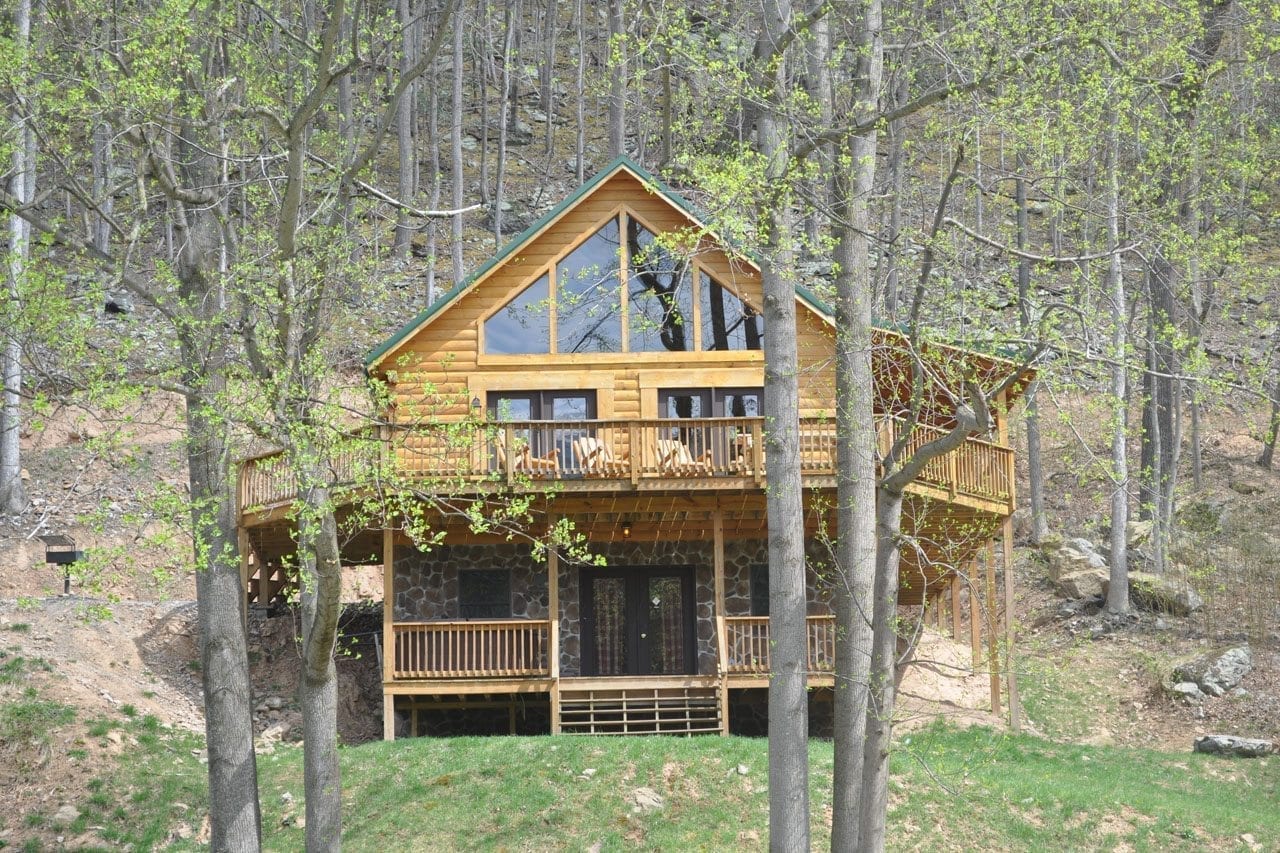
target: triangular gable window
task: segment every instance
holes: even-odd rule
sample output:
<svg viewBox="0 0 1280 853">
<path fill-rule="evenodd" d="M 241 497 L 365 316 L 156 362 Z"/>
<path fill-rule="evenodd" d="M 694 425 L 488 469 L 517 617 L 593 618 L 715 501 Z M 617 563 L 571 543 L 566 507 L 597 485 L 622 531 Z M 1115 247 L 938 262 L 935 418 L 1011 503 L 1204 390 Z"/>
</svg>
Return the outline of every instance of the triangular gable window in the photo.
<svg viewBox="0 0 1280 853">
<path fill-rule="evenodd" d="M 702 345 L 704 350 L 712 351 L 733 350 L 758 350 L 762 348 L 763 330 L 763 318 L 735 294 L 708 275 L 702 274 L 700 287 L 701 307 Z"/>
<path fill-rule="evenodd" d="M 614 217 L 564 256 L 514 298 L 484 321 L 484 353 L 493 355 L 750 350 L 761 350 L 764 320 L 736 294 L 700 268 L 692 256 L 676 251 L 633 217 Z M 625 228 L 625 252 L 619 240 Z M 624 257 L 628 265 L 622 276 Z"/>
<path fill-rule="evenodd" d="M 549 316 L 549 277 L 544 274 L 501 309 L 486 320 L 484 325 L 485 351 L 491 354 L 539 354 L 550 353 Z"/>
<path fill-rule="evenodd" d="M 622 352 L 622 328 L 618 220 L 613 218 L 567 255 L 556 267 L 556 303 L 557 353 L 598 352 Z"/>
<path fill-rule="evenodd" d="M 636 352 L 691 351 L 695 348 L 693 316 L 693 270 L 690 258 L 681 256 L 660 244 L 654 234 L 635 220 L 628 218 L 628 256 L 631 262 L 628 276 L 629 332 L 630 351 Z"/>
</svg>

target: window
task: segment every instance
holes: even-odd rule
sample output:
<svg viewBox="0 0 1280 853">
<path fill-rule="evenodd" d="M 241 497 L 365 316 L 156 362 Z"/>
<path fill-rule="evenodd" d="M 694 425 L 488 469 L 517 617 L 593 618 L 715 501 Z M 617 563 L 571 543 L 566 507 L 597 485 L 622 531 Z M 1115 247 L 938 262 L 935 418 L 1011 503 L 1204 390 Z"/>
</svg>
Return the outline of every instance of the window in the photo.
<svg viewBox="0 0 1280 853">
<path fill-rule="evenodd" d="M 569 391 L 506 391 L 490 393 L 488 411 L 491 420 L 502 421 L 551 420 L 564 421 L 595 419 L 596 414 L 595 392 L 591 390 L 573 390 Z"/>
<path fill-rule="evenodd" d="M 494 570 L 464 570 L 459 573 L 459 607 L 460 617 L 464 619 L 494 619 L 511 617 L 511 572 L 505 568 Z"/>
<path fill-rule="evenodd" d="M 556 267 L 556 303 L 557 353 L 596 352 L 622 352 L 622 324 L 620 292 L 619 229 L 618 220 L 614 218 L 564 258 Z"/>
<path fill-rule="evenodd" d="M 707 351 L 742 350 L 761 350 L 764 332 L 762 318 L 749 306 L 733 293 L 704 272 L 700 278 L 700 297 L 702 348 Z"/>
<path fill-rule="evenodd" d="M 751 611 L 751 616 L 769 616 L 769 573 L 767 564 L 758 563 L 751 565 L 749 576 Z"/>
<path fill-rule="evenodd" d="M 763 414 L 763 391 L 758 388 L 727 388 L 723 389 L 664 389 L 659 391 L 659 418 L 758 417 Z"/>
<path fill-rule="evenodd" d="M 518 391 L 490 393 L 488 403 L 489 419 L 495 421 L 554 421 L 567 422 L 592 420 L 596 418 L 596 399 L 594 390 L 573 390 L 569 391 Z M 559 458 L 562 465 L 573 459 L 572 441 L 586 433 L 582 427 L 549 427 L 537 427 L 532 430 L 518 429 L 516 436 L 520 442 L 527 442 L 535 456 L 546 456 L 553 448 L 559 450 Z"/>
<path fill-rule="evenodd" d="M 693 286 L 691 265 L 688 258 L 681 257 L 659 243 L 655 235 L 630 217 L 627 222 L 629 269 L 628 286 L 629 350 L 635 352 L 691 351 L 695 348 L 693 321 Z"/>
<path fill-rule="evenodd" d="M 680 250 L 629 215 L 612 217 L 484 322 L 484 353 L 495 355 L 646 352 L 761 350 L 763 318 L 725 285 L 697 267 L 692 253 Z M 628 266 L 626 293 L 622 288 L 624 259 Z"/>
<path fill-rule="evenodd" d="M 550 306 L 548 276 L 543 275 L 505 306 L 486 320 L 484 326 L 485 352 L 492 354 L 541 354 L 550 352 L 549 319 Z"/>
</svg>

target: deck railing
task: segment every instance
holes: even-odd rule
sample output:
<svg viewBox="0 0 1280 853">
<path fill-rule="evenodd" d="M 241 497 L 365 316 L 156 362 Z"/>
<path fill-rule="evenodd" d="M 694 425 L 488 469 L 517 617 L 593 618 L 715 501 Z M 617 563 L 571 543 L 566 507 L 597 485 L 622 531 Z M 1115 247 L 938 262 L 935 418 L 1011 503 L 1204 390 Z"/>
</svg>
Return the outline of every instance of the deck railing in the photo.
<svg viewBox="0 0 1280 853">
<path fill-rule="evenodd" d="M 395 464 L 395 474 L 431 484 L 435 490 L 484 487 L 484 483 L 534 485 L 540 481 L 612 481 L 622 488 L 656 480 L 681 481 L 692 487 L 716 487 L 729 481 L 762 483 L 765 477 L 764 418 L 741 418 L 486 422 L 470 421 L 388 429 L 379 441 L 359 442 L 342 451 L 332 465 L 336 485 L 355 482 L 363 464 L 369 472 L 381 449 Z M 1012 449 L 971 437 L 956 449 L 929 462 L 917 481 L 956 495 L 1007 503 L 1012 493 Z M 275 506 L 293 500 L 295 480 L 282 454 L 258 455 L 244 463 L 240 488 L 241 506 L 246 509 Z M 834 476 L 836 463 L 835 421 L 823 418 L 802 418 L 798 439 L 802 473 L 806 476 Z M 944 429 L 920 425 L 911 432 L 904 449 L 908 453 L 946 434 Z M 880 452 L 886 453 L 900 435 L 901 423 L 885 417 L 878 425 Z"/>
<path fill-rule="evenodd" d="M 725 617 L 727 657 L 724 670 L 729 674 L 763 675 L 770 673 L 770 621 L 768 617 Z M 807 621 L 807 670 L 812 673 L 825 673 L 833 671 L 835 658 L 835 622 L 833 616 L 808 616 Z"/>
<path fill-rule="evenodd" d="M 550 676 L 548 656 L 550 624 L 549 620 L 494 620 L 447 621 L 416 623 L 394 623 L 394 679 L 517 677 Z"/>
</svg>

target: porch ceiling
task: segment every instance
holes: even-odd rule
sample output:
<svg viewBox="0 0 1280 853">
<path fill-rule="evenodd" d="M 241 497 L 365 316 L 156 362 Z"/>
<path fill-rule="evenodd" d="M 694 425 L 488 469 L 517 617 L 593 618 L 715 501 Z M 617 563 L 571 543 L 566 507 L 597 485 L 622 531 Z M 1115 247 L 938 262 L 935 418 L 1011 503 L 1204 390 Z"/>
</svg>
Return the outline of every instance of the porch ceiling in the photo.
<svg viewBox="0 0 1280 853">
<path fill-rule="evenodd" d="M 716 514 L 722 514 L 724 539 L 763 539 L 768 535 L 764 494 L 707 495 L 696 493 L 593 495 L 571 495 L 538 499 L 530 509 L 535 523 L 522 530 L 508 529 L 476 533 L 460 510 L 436 506 L 434 526 L 443 531 L 447 544 L 479 544 L 518 541 L 520 537 L 542 538 L 555 518 L 567 518 L 593 543 L 677 541 L 712 541 Z M 940 587 L 956 568 L 963 569 L 997 534 L 1000 517 L 961 506 L 908 495 L 903 511 L 902 604 L 916 603 Z M 296 548 L 294 531 L 289 520 L 282 519 L 246 530 L 256 561 L 274 564 L 288 557 Z M 343 538 L 343 558 L 349 564 L 377 564 L 383 561 L 383 535 L 381 530 L 357 530 Z M 815 537 L 823 530 L 834 530 L 834 492 L 806 492 L 805 537 Z M 403 533 L 394 534 L 398 545 L 411 544 Z"/>
</svg>

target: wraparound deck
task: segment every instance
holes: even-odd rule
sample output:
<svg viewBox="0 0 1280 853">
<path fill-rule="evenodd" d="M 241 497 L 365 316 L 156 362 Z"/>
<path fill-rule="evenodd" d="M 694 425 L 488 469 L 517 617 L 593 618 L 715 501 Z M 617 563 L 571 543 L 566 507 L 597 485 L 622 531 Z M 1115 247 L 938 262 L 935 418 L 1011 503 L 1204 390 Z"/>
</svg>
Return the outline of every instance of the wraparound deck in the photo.
<svg viewBox="0 0 1280 853">
<path fill-rule="evenodd" d="M 560 492 L 634 492 L 646 490 L 761 490 L 767 482 L 764 446 L 765 418 L 486 422 L 471 421 L 388 428 L 358 436 L 331 462 L 338 484 L 353 485 L 376 481 L 380 463 L 394 462 L 394 472 L 429 490 L 447 494 L 481 493 L 502 488 L 545 492 L 551 483 Z M 959 448 L 930 462 L 910 489 L 918 494 L 1004 515 L 1013 509 L 1013 453 L 1010 448 L 972 437 Z M 282 453 L 276 452 L 247 459 L 241 471 L 239 494 L 244 524 L 251 526 L 294 501 L 297 485 Z M 808 488 L 834 488 L 836 469 L 836 437 L 834 421 L 811 417 L 802 421 L 799 434 L 802 475 Z M 907 453 L 945 434 L 938 427 L 917 426 L 906 439 Z M 880 451 L 885 454 L 900 437 L 901 425 L 885 417 L 878 425 Z"/>
</svg>

